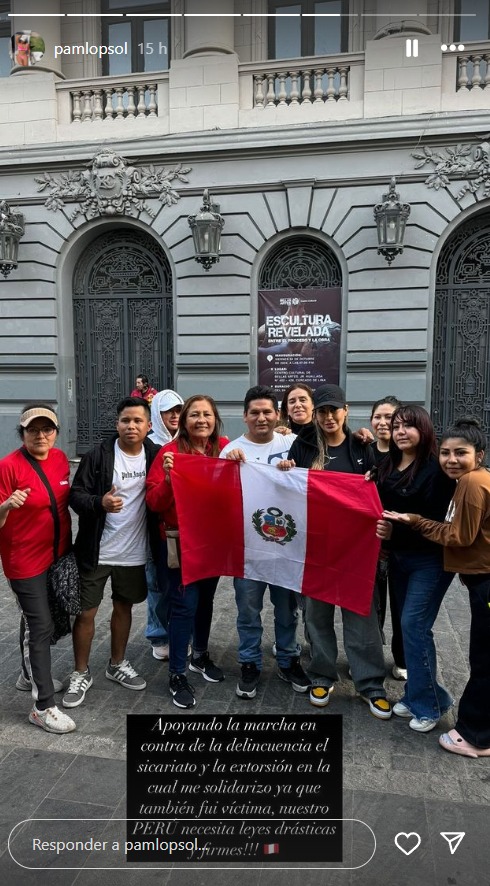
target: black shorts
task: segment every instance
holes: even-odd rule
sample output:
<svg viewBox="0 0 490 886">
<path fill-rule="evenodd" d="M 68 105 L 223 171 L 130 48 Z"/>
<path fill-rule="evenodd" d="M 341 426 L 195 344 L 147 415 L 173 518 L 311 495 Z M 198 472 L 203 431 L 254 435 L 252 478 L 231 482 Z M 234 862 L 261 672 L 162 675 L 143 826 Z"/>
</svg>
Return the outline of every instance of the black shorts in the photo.
<svg viewBox="0 0 490 886">
<path fill-rule="evenodd" d="M 123 566 L 100 564 L 93 570 L 86 570 L 80 569 L 81 591 L 81 609 L 85 611 L 99 606 L 103 599 L 104 589 L 108 579 L 111 578 L 112 592 L 112 599 L 135 604 L 143 602 L 147 596 L 147 587 L 145 571 L 145 565 L 129 566 Z"/>
</svg>

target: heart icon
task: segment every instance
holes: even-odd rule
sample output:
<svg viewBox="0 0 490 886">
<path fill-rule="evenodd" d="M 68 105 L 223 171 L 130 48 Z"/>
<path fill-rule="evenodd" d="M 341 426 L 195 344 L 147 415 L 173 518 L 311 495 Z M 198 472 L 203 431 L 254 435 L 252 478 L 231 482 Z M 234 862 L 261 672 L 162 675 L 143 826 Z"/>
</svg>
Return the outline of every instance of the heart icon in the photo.
<svg viewBox="0 0 490 886">
<path fill-rule="evenodd" d="M 419 834 L 415 832 L 405 833 L 407 832 L 399 832 L 394 839 L 395 844 L 399 850 L 403 852 L 407 856 L 414 852 L 421 844 L 421 838 Z"/>
</svg>

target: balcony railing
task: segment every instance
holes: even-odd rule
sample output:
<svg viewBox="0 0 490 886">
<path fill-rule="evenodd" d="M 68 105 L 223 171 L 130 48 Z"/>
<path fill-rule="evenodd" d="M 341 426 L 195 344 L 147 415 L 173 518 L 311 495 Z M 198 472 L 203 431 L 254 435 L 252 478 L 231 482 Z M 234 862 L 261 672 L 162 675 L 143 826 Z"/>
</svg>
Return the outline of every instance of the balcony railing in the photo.
<svg viewBox="0 0 490 886">
<path fill-rule="evenodd" d="M 297 104 L 341 100 L 348 100 L 348 75 L 350 69 L 348 65 L 340 67 L 330 66 L 308 70 L 300 69 L 281 72 L 254 75 L 255 88 L 254 93 L 254 106 L 259 107 Z"/>
<path fill-rule="evenodd" d="M 253 77 L 253 108 L 260 108 L 303 105 L 347 101 L 351 99 L 351 71 L 353 67 L 364 65 L 364 54 L 360 53 L 334 57 L 310 57 L 299 59 L 261 62 L 253 64 L 240 65 L 240 76 L 248 75 Z"/>
<path fill-rule="evenodd" d="M 468 46 L 464 52 L 458 53 L 457 62 L 457 91 L 462 90 L 469 90 L 490 88 L 490 55 L 488 43 L 478 46 L 477 44 Z"/>
<path fill-rule="evenodd" d="M 490 109 L 490 41 L 467 44 L 464 51 L 442 54 L 442 76 L 434 65 L 430 83 L 405 80 L 400 75 L 398 88 L 394 89 L 392 76 L 382 76 L 383 60 L 380 56 L 380 70 L 373 70 L 372 60 L 366 73 L 364 53 L 348 53 L 330 56 L 238 63 L 238 95 L 234 82 L 226 80 L 223 85 L 223 102 L 211 98 L 206 117 L 195 112 L 200 109 L 191 70 L 183 82 L 180 70 L 140 74 L 56 82 L 58 139 L 84 140 L 92 127 L 103 138 L 112 137 L 112 127 L 123 130 L 128 137 L 137 137 L 144 131 L 166 135 L 173 133 L 194 131 L 194 121 L 197 130 L 218 128 L 223 129 L 350 120 L 417 113 L 449 112 L 468 109 L 485 110 Z"/>
<path fill-rule="evenodd" d="M 168 71 L 151 77 L 146 74 L 129 74 L 123 77 L 110 77 L 98 78 L 89 83 L 85 80 L 61 82 L 55 86 L 63 108 L 62 122 L 75 124 L 120 119 L 157 118 L 160 114 L 159 109 L 161 100 L 159 94 L 164 83 L 168 83 Z M 168 114 L 168 108 L 164 109 Z"/>
</svg>

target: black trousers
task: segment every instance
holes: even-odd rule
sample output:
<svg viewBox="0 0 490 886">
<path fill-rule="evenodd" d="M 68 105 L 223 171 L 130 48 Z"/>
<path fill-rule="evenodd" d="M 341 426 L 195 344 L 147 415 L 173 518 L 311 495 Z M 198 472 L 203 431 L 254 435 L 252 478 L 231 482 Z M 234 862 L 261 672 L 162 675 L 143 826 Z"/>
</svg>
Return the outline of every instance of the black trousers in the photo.
<svg viewBox="0 0 490 886">
<path fill-rule="evenodd" d="M 394 661 L 397 666 L 404 669 L 406 668 L 403 645 L 400 616 L 396 599 L 392 591 L 389 581 L 389 559 L 379 558 L 376 571 L 374 590 L 374 598 L 383 644 L 385 643 L 384 631 L 384 627 L 387 609 L 387 602 L 389 597 L 392 628 L 392 635 L 391 648 Z"/>
<path fill-rule="evenodd" d="M 54 705 L 54 689 L 51 673 L 51 663 L 50 644 L 53 633 L 53 623 L 48 604 L 47 583 L 47 570 L 39 575 L 26 579 L 11 579 L 10 584 L 21 608 L 23 625 L 21 621 L 20 638 L 21 652 L 23 659 L 23 673 L 32 680 L 32 693 L 38 710 L 43 710 Z"/>
<path fill-rule="evenodd" d="M 461 573 L 460 578 L 468 588 L 471 614 L 469 658 L 470 668 L 470 676 L 460 701 L 458 711 L 458 719 L 455 728 L 466 741 L 478 748 L 490 748 L 490 575 L 486 574 L 470 575 Z"/>
</svg>

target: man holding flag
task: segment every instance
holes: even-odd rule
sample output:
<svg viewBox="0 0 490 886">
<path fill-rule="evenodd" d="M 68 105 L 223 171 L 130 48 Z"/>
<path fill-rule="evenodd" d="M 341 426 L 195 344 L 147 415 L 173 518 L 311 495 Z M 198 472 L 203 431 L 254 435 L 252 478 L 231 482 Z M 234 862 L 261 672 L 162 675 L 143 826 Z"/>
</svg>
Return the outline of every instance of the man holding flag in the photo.
<svg viewBox="0 0 490 886">
<path fill-rule="evenodd" d="M 279 417 L 279 408 L 276 396 L 270 388 L 256 385 L 247 391 L 244 402 L 244 420 L 248 429 L 242 436 L 229 443 L 221 452 L 220 457 L 238 461 L 272 465 L 286 458 L 295 436 L 285 436 L 274 431 Z M 262 664 L 261 640 L 262 630 L 261 614 L 267 582 L 248 578 L 234 577 L 235 596 L 238 611 L 237 626 L 239 638 L 239 658 L 241 666 L 241 677 L 237 684 L 236 693 L 240 698 L 250 699 L 256 697 L 256 689 L 260 679 Z M 308 690 L 310 682 L 301 666 L 297 648 L 296 632 L 298 615 L 297 602 L 292 591 L 284 587 L 269 583 L 269 593 L 274 612 L 275 643 L 279 677 L 290 684 L 295 691 L 303 693 Z M 270 533 L 283 531 L 271 513 L 267 529 Z"/>
</svg>

